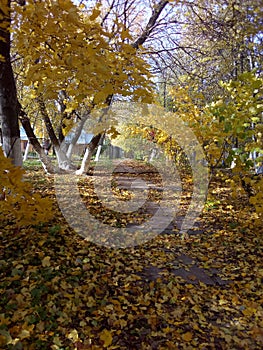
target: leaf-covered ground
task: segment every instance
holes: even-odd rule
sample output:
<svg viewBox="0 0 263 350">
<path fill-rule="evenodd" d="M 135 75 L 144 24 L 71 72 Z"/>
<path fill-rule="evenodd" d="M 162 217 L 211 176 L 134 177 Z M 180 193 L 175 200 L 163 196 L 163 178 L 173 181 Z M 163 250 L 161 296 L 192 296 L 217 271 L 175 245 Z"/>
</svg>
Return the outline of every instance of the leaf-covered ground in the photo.
<svg viewBox="0 0 263 350">
<path fill-rule="evenodd" d="M 109 249 L 86 241 L 70 229 L 56 205 L 52 177 L 45 176 L 42 170 L 36 167 L 28 170 L 27 177 L 42 194 L 54 198 L 55 219 L 48 224 L 36 227 L 18 228 L 12 222 L 0 228 L 1 241 L 0 324 L 0 349 L 144 349 L 262 349 L 263 339 L 263 312 L 262 285 L 263 279 L 262 228 L 256 228 L 253 224 L 253 215 L 244 195 L 233 198 L 224 177 L 213 177 L 206 207 L 192 235 L 183 240 L 174 227 L 139 247 L 121 249 Z M 87 176 L 79 185 L 87 206 L 94 207 L 94 195 Z M 185 204 L 188 195 L 185 191 Z"/>
</svg>

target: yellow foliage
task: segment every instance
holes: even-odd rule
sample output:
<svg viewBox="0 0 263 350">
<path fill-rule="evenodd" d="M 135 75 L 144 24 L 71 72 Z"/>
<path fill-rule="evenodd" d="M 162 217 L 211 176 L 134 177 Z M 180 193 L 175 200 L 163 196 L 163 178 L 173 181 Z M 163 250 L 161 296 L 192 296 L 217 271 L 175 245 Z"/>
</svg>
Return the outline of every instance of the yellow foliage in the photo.
<svg viewBox="0 0 263 350">
<path fill-rule="evenodd" d="M 33 194 L 32 191 L 31 185 L 23 180 L 24 171 L 22 168 L 14 166 L 11 162 L 11 160 L 5 157 L 1 148 L 0 149 L 0 162 L 1 166 L 0 179 L 1 186 L 0 193 L 0 221 L 7 222 L 11 222 L 15 220 L 17 226 L 27 226 L 32 224 L 36 224 L 50 220 L 53 216 L 52 211 L 52 203 L 50 199 L 43 198 L 37 193 Z"/>
<path fill-rule="evenodd" d="M 191 332 L 187 332 L 183 334 L 182 337 L 183 340 L 188 342 L 192 340 L 193 334 Z"/>
<path fill-rule="evenodd" d="M 107 347 L 111 345 L 112 341 L 112 336 L 111 332 L 106 329 L 105 329 L 101 332 L 100 337 L 101 341 L 103 341 L 103 347 Z"/>
<path fill-rule="evenodd" d="M 257 180 L 251 179 L 251 170 L 254 165 L 250 158 L 250 153 L 255 151 L 260 155 L 263 149 L 262 128 L 261 116 L 263 109 L 263 105 L 260 99 L 263 89 L 263 79 L 259 77 L 253 72 L 247 72 L 240 75 L 236 81 L 231 81 L 221 84 L 225 92 L 224 96 L 219 96 L 215 101 L 207 105 L 203 105 L 202 108 L 198 108 L 196 101 L 202 102 L 202 98 L 196 97 L 196 94 L 187 87 L 173 87 L 169 93 L 173 102 L 173 108 L 179 115 L 193 130 L 199 141 L 202 145 L 210 166 L 215 168 L 224 158 L 225 164 L 229 167 L 234 160 L 235 166 L 232 171 L 234 175 L 232 182 L 233 195 L 238 196 L 241 188 L 239 185 L 243 182 L 245 186 L 249 186 L 250 190 L 253 195 L 250 199 L 250 203 L 254 206 L 256 213 L 262 220 L 263 206 L 263 180 Z M 236 140 L 237 148 L 233 151 L 233 140 Z M 258 156 L 257 161 L 259 166 L 263 159 Z"/>
<path fill-rule="evenodd" d="M 97 19 L 100 14 L 100 9 L 96 5 L 90 15 L 84 14 L 79 7 L 69 0 L 52 2 L 40 2 L 36 4 L 33 0 L 29 0 L 24 7 L 15 5 L 14 32 L 13 46 L 15 51 L 22 58 L 20 66 L 18 66 L 20 79 L 27 91 L 30 86 L 35 85 L 35 90 L 32 98 L 41 94 L 44 100 L 55 100 L 59 91 L 63 89 L 70 100 L 74 100 L 74 109 L 87 98 L 85 102 L 90 101 L 92 106 L 104 104 L 107 97 L 112 94 L 132 95 L 136 101 L 149 102 L 152 92 L 149 72 L 147 64 L 128 43 L 123 42 L 123 38 L 129 38 L 129 31 L 120 25 L 120 38 L 114 38 L 115 43 L 113 47 L 109 39 L 113 35 L 104 30 Z M 71 110 L 72 105 L 69 105 L 67 111 Z"/>
<path fill-rule="evenodd" d="M 263 177 L 260 177 L 262 178 L 258 181 L 253 181 L 252 183 L 252 187 L 255 192 L 255 194 L 250 198 L 250 202 L 255 208 L 255 210 L 258 216 L 258 219 L 256 223 L 258 223 L 258 226 L 262 227 L 263 213 Z"/>
<path fill-rule="evenodd" d="M 109 97 L 116 94 L 124 96 L 129 96 L 132 101 L 151 103 L 153 99 L 152 84 L 150 77 L 149 66 L 139 53 L 127 42 L 130 37 L 129 30 L 121 23 L 117 21 L 118 35 L 114 35 L 102 27 L 99 20 L 100 12 L 100 4 L 86 12 L 79 6 L 70 0 L 60 1 L 39 1 L 27 0 L 25 6 L 20 6 L 14 2 L 13 21 L 13 34 L 12 48 L 20 58 L 13 66 L 17 77 L 19 101 L 34 125 L 36 133 L 43 132 L 44 127 L 36 100 L 39 96 L 44 101 L 54 129 L 63 125 L 63 135 L 67 134 L 76 121 L 74 110 L 80 114 L 85 110 L 104 107 Z M 58 108 L 59 96 L 62 90 L 64 94 L 63 113 Z"/>
</svg>

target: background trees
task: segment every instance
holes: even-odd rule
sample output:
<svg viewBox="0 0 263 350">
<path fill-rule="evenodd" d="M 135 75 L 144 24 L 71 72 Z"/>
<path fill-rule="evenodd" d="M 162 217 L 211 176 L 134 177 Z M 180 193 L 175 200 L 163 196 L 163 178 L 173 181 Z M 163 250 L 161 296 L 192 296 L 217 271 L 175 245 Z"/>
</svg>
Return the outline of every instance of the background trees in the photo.
<svg viewBox="0 0 263 350">
<path fill-rule="evenodd" d="M 111 6 L 109 11 L 104 15 L 97 5 L 93 9 L 75 6 L 71 1 L 57 2 L 42 2 L 28 1 L 23 8 L 15 7 L 16 18 L 14 25 L 17 29 L 13 44 L 17 60 L 16 71 L 20 81 L 23 110 L 21 118 L 27 132 L 46 167 L 52 171 L 51 166 L 33 135 L 27 117 L 32 115 L 32 104 L 36 108 L 46 128 L 47 133 L 54 147 L 58 160 L 59 168 L 70 169 L 70 161 L 60 147 L 68 127 L 74 124 L 76 117 L 81 118 L 83 110 L 86 117 L 94 107 L 99 107 L 109 103 L 113 95 L 129 96 L 133 99 L 143 102 L 151 101 L 150 97 L 152 89 L 148 66 L 136 49 L 145 42 L 157 20 L 168 1 L 160 1 L 149 16 L 149 20 L 142 31 L 138 33 L 134 41 L 127 27 L 115 13 L 115 6 Z M 129 14 L 126 3 L 124 10 L 127 18 Z M 109 20 L 113 24 L 113 28 L 109 28 Z"/>
<path fill-rule="evenodd" d="M 151 52 L 156 72 L 159 72 L 160 89 L 164 92 L 169 84 L 177 84 L 181 85 L 188 84 L 195 85 L 205 96 L 207 101 L 211 101 L 221 93 L 220 80 L 227 81 L 231 79 L 236 79 L 239 74 L 255 69 L 261 73 L 262 61 L 262 7 L 259 1 L 202 1 L 195 2 L 187 1 L 181 1 L 175 6 L 177 10 L 173 26 L 173 33 L 170 29 L 167 41 L 160 42 Z"/>
<path fill-rule="evenodd" d="M 193 125 L 203 144 L 212 167 L 223 163 L 229 165 L 235 156 L 231 150 L 242 145 L 242 154 L 250 155 L 257 152 L 256 161 L 260 164 L 261 149 L 259 145 L 261 121 L 260 83 L 262 67 L 262 9 L 258 0 L 248 1 L 221 0 L 217 1 L 148 1 L 127 0 L 83 1 L 78 5 L 69 0 L 48 2 L 28 0 L 24 2 L 6 2 L 2 10 L 2 33 L 1 48 L 3 52 L 2 69 L 2 129 L 5 154 L 17 159 L 15 163 L 21 164 L 20 152 L 14 149 L 19 135 L 17 119 L 18 114 L 30 140 L 48 171 L 75 170 L 70 158 L 72 146 L 68 151 L 61 147 L 65 134 L 79 121 L 93 123 L 92 111 L 109 105 L 112 101 L 123 100 L 146 102 L 155 102 L 157 93 L 159 102 L 168 109 L 179 113 L 186 122 Z M 41 135 L 50 139 L 58 160 L 58 169 L 52 164 L 34 134 L 33 125 L 44 130 Z M 98 129 L 88 149 L 88 153 L 84 160 L 89 160 L 106 128 Z M 17 100 L 10 58 L 10 44 L 12 48 L 12 57 L 18 90 L 19 104 Z M 13 15 L 12 24 L 13 32 L 11 45 L 9 28 L 11 5 Z M 87 169 L 87 164 L 82 164 L 81 173 Z M 9 88 L 8 99 L 3 96 Z"/>
</svg>

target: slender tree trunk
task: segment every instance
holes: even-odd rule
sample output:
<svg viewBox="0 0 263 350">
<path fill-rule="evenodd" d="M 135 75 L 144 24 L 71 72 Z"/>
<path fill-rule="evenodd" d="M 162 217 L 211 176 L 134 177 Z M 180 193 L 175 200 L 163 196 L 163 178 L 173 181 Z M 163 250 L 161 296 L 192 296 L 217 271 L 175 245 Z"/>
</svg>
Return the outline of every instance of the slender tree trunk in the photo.
<svg viewBox="0 0 263 350">
<path fill-rule="evenodd" d="M 60 145 L 61 144 L 62 144 L 64 140 L 65 136 L 64 138 L 63 129 L 63 123 L 61 122 L 57 129 L 57 133 Z"/>
<path fill-rule="evenodd" d="M 10 0 L 2 0 L 0 7 L 0 116 L 2 132 L 2 147 L 5 155 L 12 159 L 13 163 L 18 166 L 22 166 L 22 157 L 18 116 L 19 112 L 16 87 L 10 57 L 10 27 L 11 19 Z"/>
<path fill-rule="evenodd" d="M 27 135 L 29 141 L 32 145 L 34 149 L 38 154 L 41 161 L 43 167 L 47 173 L 54 173 L 58 172 L 58 170 L 52 163 L 50 158 L 46 154 L 44 149 L 40 144 L 31 126 L 29 118 L 27 116 L 23 115 L 20 119 L 23 127 Z"/>
<path fill-rule="evenodd" d="M 99 143 L 101 136 L 101 134 L 97 134 L 97 135 L 93 137 L 88 146 L 85 152 L 80 169 L 76 171 L 76 174 L 79 175 L 86 173 L 88 171 L 91 159 L 92 156 L 95 150 Z"/>
<path fill-rule="evenodd" d="M 87 172 L 89 167 L 92 156 L 94 153 L 101 139 L 102 135 L 101 132 L 93 137 L 88 146 L 84 155 L 80 169 L 78 169 L 75 173 L 79 175 L 84 173 Z M 102 120 L 103 116 L 105 116 L 107 113 L 113 97 L 113 95 L 110 95 L 106 98 L 105 103 L 109 106 L 105 108 L 104 108 L 100 117 L 99 120 L 100 121 Z M 104 136 L 104 131 L 103 133 L 103 138 Z"/>
<path fill-rule="evenodd" d="M 100 155 L 102 147 L 102 146 L 100 143 L 99 146 L 98 146 L 95 158 L 95 162 L 98 162 L 99 160 Z"/>
<path fill-rule="evenodd" d="M 67 96 L 66 97 L 66 92 L 63 90 L 62 89 L 59 93 L 59 97 L 58 100 L 61 117 L 61 119 L 59 125 L 57 129 L 57 133 L 60 144 L 64 141 L 63 127 L 63 123 L 66 118 L 67 120 L 68 114 L 64 111 L 66 111 L 66 106 L 64 102 Z"/>
<path fill-rule="evenodd" d="M 54 148 L 56 155 L 58 163 L 58 167 L 63 170 L 75 170 L 75 168 L 71 163 L 64 151 L 60 146 L 60 143 L 54 131 L 54 129 L 51 121 L 49 117 L 44 103 L 42 99 L 40 98 L 39 97 L 38 102 L 42 116 L 51 142 Z"/>
<path fill-rule="evenodd" d="M 81 119 L 77 125 L 73 138 L 70 143 L 67 151 L 67 155 L 68 159 L 71 159 L 74 147 L 76 144 L 80 136 L 82 130 L 86 121 L 88 118 L 89 114 L 88 113 L 81 117 Z"/>
<path fill-rule="evenodd" d="M 26 146 L 23 158 L 23 162 L 25 162 L 27 160 L 30 147 L 30 142 L 28 141 Z"/>
<path fill-rule="evenodd" d="M 101 137 L 99 142 L 98 145 L 98 146 L 95 158 L 95 162 L 98 162 L 99 160 L 100 155 L 102 148 L 105 138 L 106 134 L 105 136 L 105 132 Z"/>
</svg>

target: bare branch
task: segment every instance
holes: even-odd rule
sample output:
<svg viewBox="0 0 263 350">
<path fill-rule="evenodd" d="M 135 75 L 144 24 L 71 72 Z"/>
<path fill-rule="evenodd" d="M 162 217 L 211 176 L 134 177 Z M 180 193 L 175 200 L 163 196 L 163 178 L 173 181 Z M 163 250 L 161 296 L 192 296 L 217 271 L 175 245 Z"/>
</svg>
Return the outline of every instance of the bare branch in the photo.
<svg viewBox="0 0 263 350">
<path fill-rule="evenodd" d="M 151 33 L 161 13 L 165 7 L 169 2 L 168 0 L 161 0 L 156 6 L 153 11 L 151 16 L 144 30 L 140 36 L 141 37 L 138 37 L 132 45 L 135 49 L 138 49 L 141 44 L 142 46 Z"/>
<path fill-rule="evenodd" d="M 115 0 L 113 0 L 107 12 L 104 16 L 101 22 L 101 26 L 103 26 L 104 22 L 106 21 L 112 10 L 115 5 Z"/>
</svg>

